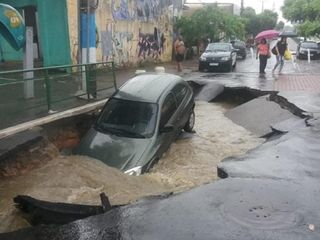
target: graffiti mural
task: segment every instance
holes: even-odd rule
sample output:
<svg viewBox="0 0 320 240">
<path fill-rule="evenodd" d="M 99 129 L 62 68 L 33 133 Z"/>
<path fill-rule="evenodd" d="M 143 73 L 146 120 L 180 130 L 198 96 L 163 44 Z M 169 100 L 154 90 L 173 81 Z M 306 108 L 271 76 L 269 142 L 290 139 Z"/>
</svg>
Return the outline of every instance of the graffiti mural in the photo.
<svg viewBox="0 0 320 240">
<path fill-rule="evenodd" d="M 162 14 L 170 8 L 168 7 L 174 5 L 173 0 L 112 0 L 111 4 L 113 19 L 117 21 L 117 20 L 124 21 L 137 20 L 141 21 L 146 22 L 159 19 Z"/>
<path fill-rule="evenodd" d="M 129 10 L 129 0 L 112 0 L 112 11 L 113 19 L 116 20 L 130 20 L 134 19 L 134 14 L 131 14 Z"/>
<path fill-rule="evenodd" d="M 130 53 L 132 50 L 132 45 L 133 33 L 129 32 L 115 32 L 112 39 L 113 45 L 113 49 L 114 59 L 116 59 L 118 63 L 122 64 L 123 65 L 127 65 L 128 62 L 130 62 Z"/>
<path fill-rule="evenodd" d="M 145 61 L 170 61 L 172 56 L 172 20 L 173 2 L 174 0 L 101 0 L 101 7 L 97 13 L 97 18 L 99 29 L 100 43 L 98 47 L 99 51 L 98 57 L 103 61 L 113 61 L 120 66 L 128 66 L 138 64 Z"/>
<path fill-rule="evenodd" d="M 144 60 L 147 58 L 151 58 L 155 60 L 158 60 L 161 55 L 164 51 L 164 46 L 166 39 L 164 34 L 159 32 L 157 28 L 154 28 L 154 33 L 150 34 L 150 33 L 145 34 L 143 33 L 139 30 L 139 34 L 138 49 L 137 47 L 138 52 L 138 56 L 140 60 Z"/>
<path fill-rule="evenodd" d="M 112 47 L 113 49 L 112 42 L 112 23 L 108 23 L 106 26 L 106 30 L 105 31 L 101 31 L 100 36 L 101 34 L 101 45 L 102 57 L 103 61 L 108 61 L 111 56 L 112 58 Z"/>
<path fill-rule="evenodd" d="M 159 19 L 163 12 L 168 10 L 170 5 L 172 5 L 172 0 L 136 0 L 136 14 L 137 20 L 144 21 L 146 22 Z"/>
</svg>

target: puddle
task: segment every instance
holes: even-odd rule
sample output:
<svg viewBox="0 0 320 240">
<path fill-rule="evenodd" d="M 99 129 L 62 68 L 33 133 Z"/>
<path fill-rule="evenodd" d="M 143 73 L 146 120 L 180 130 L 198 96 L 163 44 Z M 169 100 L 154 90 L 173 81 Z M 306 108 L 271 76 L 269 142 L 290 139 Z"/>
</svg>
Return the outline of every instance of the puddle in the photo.
<svg viewBox="0 0 320 240">
<path fill-rule="evenodd" d="M 262 143 L 264 139 L 259 138 L 233 122 L 224 116 L 227 105 L 203 102 L 196 102 L 196 114 L 195 135 L 183 137 L 175 142 L 164 156 L 153 168 L 151 172 L 137 177 L 125 175 L 117 170 L 109 167 L 100 161 L 80 156 L 64 156 L 60 155 L 38 167 L 25 172 L 21 175 L 2 179 L 0 183 L 0 232 L 6 232 L 29 226 L 27 222 L 20 216 L 20 212 L 13 206 L 12 198 L 19 194 L 29 195 L 42 200 L 83 204 L 100 204 L 99 192 L 105 192 L 113 205 L 130 203 L 147 196 L 160 194 L 164 192 L 180 192 L 213 181 L 217 180 L 217 164 L 223 159 L 230 156 L 240 155 Z"/>
</svg>

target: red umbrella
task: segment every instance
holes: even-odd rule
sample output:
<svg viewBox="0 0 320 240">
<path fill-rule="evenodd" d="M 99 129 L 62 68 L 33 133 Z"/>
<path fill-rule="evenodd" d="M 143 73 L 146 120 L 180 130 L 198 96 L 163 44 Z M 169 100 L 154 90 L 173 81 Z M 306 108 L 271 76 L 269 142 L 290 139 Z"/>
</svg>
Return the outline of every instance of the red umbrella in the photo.
<svg viewBox="0 0 320 240">
<path fill-rule="evenodd" d="M 267 39 L 271 39 L 275 37 L 278 37 L 279 36 L 279 32 L 275 30 L 267 30 L 260 32 L 255 38 L 255 40 L 259 41 L 260 40 L 263 38 Z"/>
</svg>

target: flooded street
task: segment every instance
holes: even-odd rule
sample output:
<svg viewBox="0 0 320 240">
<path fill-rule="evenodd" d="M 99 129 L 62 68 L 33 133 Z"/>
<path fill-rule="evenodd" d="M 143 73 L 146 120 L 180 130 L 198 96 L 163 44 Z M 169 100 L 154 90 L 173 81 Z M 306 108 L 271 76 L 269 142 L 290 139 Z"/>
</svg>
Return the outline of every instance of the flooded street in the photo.
<svg viewBox="0 0 320 240">
<path fill-rule="evenodd" d="M 180 192 L 213 181 L 217 179 L 217 164 L 226 157 L 240 155 L 257 146 L 264 141 L 233 122 L 224 116 L 227 106 L 204 102 L 196 102 L 196 121 L 194 134 L 184 134 L 174 143 L 166 154 L 153 168 L 150 173 L 137 177 L 125 175 L 117 170 L 109 167 L 100 161 L 81 156 L 59 156 L 44 164 L 19 176 L 3 179 L 0 183 L 0 219 L 1 223 L 0 232 L 12 231 L 29 225 L 19 214 L 13 205 L 12 198 L 18 195 L 28 195 L 42 200 L 84 204 L 93 204 L 100 205 L 99 194 L 104 191 L 109 198 L 112 205 L 125 204 L 135 201 L 143 197 L 160 194 L 166 192 Z"/>
</svg>

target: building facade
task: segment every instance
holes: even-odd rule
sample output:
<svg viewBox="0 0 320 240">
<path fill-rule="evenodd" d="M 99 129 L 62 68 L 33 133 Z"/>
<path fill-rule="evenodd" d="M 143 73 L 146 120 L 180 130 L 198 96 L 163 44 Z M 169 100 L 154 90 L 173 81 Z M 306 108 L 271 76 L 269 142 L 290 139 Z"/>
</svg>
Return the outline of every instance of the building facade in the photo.
<svg viewBox="0 0 320 240">
<path fill-rule="evenodd" d="M 43 66 L 50 66 L 90 62 L 113 61 L 120 66 L 136 65 L 141 62 L 148 61 L 170 61 L 172 56 L 173 28 L 174 19 L 181 12 L 184 0 L 54 0 L 0 0 L 0 3 L 8 4 L 17 9 L 24 17 L 26 26 L 32 26 L 34 30 L 34 52 L 35 58 L 43 62 Z M 0 37 L 0 42 L 3 55 L 5 61 L 23 60 L 23 51 L 17 51 L 13 49 Z"/>
</svg>

